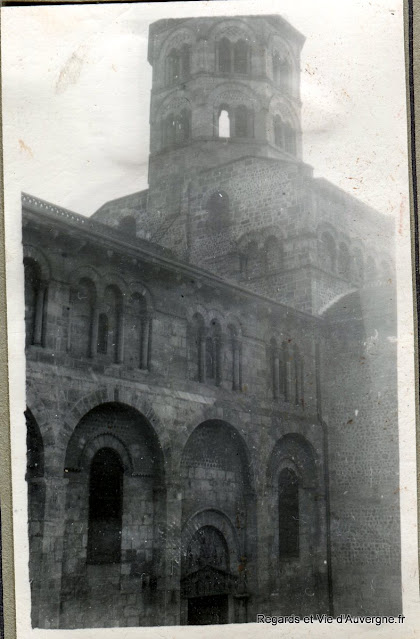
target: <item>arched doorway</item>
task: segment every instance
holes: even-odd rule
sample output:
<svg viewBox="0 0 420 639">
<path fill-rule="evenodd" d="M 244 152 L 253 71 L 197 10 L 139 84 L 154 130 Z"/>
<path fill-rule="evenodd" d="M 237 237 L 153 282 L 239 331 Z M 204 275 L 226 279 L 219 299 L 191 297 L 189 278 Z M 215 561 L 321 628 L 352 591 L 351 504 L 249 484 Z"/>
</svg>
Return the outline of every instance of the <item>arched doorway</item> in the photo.
<svg viewBox="0 0 420 639">
<path fill-rule="evenodd" d="M 182 490 L 182 518 L 183 534 L 181 554 L 181 624 L 241 623 L 247 621 L 247 603 L 250 596 L 250 584 L 246 576 L 248 571 L 253 575 L 253 563 L 256 557 L 255 497 L 251 487 L 251 476 L 246 445 L 238 431 L 231 425 L 221 420 L 209 420 L 197 426 L 190 436 L 183 451 L 181 466 Z"/>
<path fill-rule="evenodd" d="M 228 622 L 229 595 L 233 579 L 230 571 L 228 546 L 222 533 L 213 526 L 206 525 L 197 530 L 191 539 L 189 544 L 182 571 L 185 576 L 182 581 L 183 595 L 188 598 L 187 621 L 188 625 L 223 624 Z"/>
</svg>

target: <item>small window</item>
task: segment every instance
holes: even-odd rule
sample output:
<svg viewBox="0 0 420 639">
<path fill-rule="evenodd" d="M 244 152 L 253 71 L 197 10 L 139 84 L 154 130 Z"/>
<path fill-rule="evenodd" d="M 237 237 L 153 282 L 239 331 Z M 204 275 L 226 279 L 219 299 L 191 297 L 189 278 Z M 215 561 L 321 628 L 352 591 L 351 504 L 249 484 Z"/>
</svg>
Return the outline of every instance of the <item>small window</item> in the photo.
<svg viewBox="0 0 420 639">
<path fill-rule="evenodd" d="M 294 558 L 299 557 L 299 488 L 298 479 L 293 470 L 286 468 L 280 472 L 278 486 L 278 506 L 279 528 L 279 556 L 282 558 Z"/>
<path fill-rule="evenodd" d="M 183 109 L 181 113 L 176 117 L 175 122 L 175 128 L 176 126 L 175 135 L 175 142 L 178 144 L 182 144 L 188 141 L 190 137 L 190 117 L 189 113 L 187 109 Z"/>
<path fill-rule="evenodd" d="M 226 138 L 230 138 L 231 134 L 230 118 L 229 113 L 227 109 L 222 109 L 219 114 L 218 123 L 218 133 L 219 137 Z"/>
<path fill-rule="evenodd" d="M 234 73 L 246 74 L 248 73 L 249 59 L 249 48 L 247 43 L 243 40 L 240 40 L 235 43 L 234 48 Z"/>
<path fill-rule="evenodd" d="M 97 352 L 101 354 L 106 354 L 108 349 L 108 333 L 109 329 L 108 322 L 108 316 L 104 313 L 100 313 L 98 320 L 98 337 Z"/>
<path fill-rule="evenodd" d="M 222 38 L 219 43 L 218 48 L 218 61 L 219 71 L 223 73 L 227 73 L 231 72 L 232 62 L 232 46 L 230 41 L 226 38 Z"/>
<path fill-rule="evenodd" d="M 187 79 L 190 75 L 190 64 L 191 48 L 188 44 L 184 44 L 181 50 L 181 76 L 182 80 Z"/>
<path fill-rule="evenodd" d="M 246 107 L 240 104 L 235 110 L 235 137 L 249 137 L 248 122 L 248 111 Z"/>
<path fill-rule="evenodd" d="M 190 113 L 188 109 L 184 109 L 179 113 L 175 114 L 171 113 L 167 116 L 164 122 L 164 126 L 163 143 L 164 147 L 168 147 L 185 144 L 190 138 L 191 129 L 190 124 Z"/>
<path fill-rule="evenodd" d="M 181 67 L 181 58 L 179 52 L 173 49 L 168 56 L 167 61 L 167 84 L 171 84 L 176 83 L 180 79 Z"/>
<path fill-rule="evenodd" d="M 92 461 L 90 470 L 89 491 L 88 545 L 87 554 L 88 562 L 94 564 L 117 563 L 121 560 L 121 543 L 123 499 L 123 469 L 120 457 L 116 452 L 109 448 L 102 448 L 95 455 Z"/>
<path fill-rule="evenodd" d="M 210 380 L 215 379 L 215 348 L 214 341 L 212 337 L 207 337 L 206 342 L 206 378 Z"/>
</svg>

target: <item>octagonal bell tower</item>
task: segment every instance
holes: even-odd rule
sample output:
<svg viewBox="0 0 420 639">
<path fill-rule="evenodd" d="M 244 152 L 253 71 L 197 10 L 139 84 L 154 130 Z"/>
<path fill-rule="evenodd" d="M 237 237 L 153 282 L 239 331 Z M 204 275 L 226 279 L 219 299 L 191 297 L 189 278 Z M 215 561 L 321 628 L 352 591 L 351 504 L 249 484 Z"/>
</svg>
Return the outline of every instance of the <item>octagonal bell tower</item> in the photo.
<svg viewBox="0 0 420 639">
<path fill-rule="evenodd" d="M 148 58 L 153 68 L 150 125 L 149 194 L 148 210 L 161 214 L 175 214 L 180 207 L 185 182 L 202 170 L 214 168 L 244 157 L 262 157 L 283 160 L 294 164 L 301 161 L 300 53 L 305 38 L 280 16 L 219 17 L 161 20 L 150 25 Z"/>
</svg>

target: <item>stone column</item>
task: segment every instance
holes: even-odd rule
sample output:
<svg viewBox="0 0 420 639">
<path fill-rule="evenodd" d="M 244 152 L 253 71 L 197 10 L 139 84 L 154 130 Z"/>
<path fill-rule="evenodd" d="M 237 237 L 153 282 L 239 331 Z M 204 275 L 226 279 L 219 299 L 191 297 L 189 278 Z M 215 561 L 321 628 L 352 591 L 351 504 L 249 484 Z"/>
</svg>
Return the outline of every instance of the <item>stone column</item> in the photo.
<svg viewBox="0 0 420 639">
<path fill-rule="evenodd" d="M 117 353 L 117 363 L 121 365 L 124 361 L 124 328 L 125 320 L 124 322 L 125 314 L 125 308 L 122 302 L 119 312 L 118 317 Z"/>
<path fill-rule="evenodd" d="M 280 364 L 279 353 L 277 349 L 274 351 L 273 378 L 273 394 L 275 399 L 279 398 L 280 382 Z"/>
<path fill-rule="evenodd" d="M 151 320 L 148 316 L 142 320 L 141 346 L 141 368 L 145 370 L 149 369 L 149 350 L 150 330 L 150 326 Z"/>
<path fill-rule="evenodd" d="M 99 309 L 95 303 L 92 313 L 91 331 L 90 340 L 90 355 L 92 358 L 96 358 L 97 349 L 98 335 L 98 331 Z"/>
<path fill-rule="evenodd" d="M 233 340 L 233 390 L 240 390 L 240 346 L 237 340 Z"/>
<path fill-rule="evenodd" d="M 223 344 L 223 340 L 221 336 L 216 336 L 214 339 L 214 345 L 215 367 L 214 373 L 216 385 L 220 385 L 223 377 L 222 372 L 222 360 Z"/>
<path fill-rule="evenodd" d="M 34 326 L 34 345 L 43 345 L 43 338 L 44 310 L 44 303 L 46 299 L 47 287 L 47 283 L 43 281 L 40 284 L 36 299 L 35 317 Z"/>
<path fill-rule="evenodd" d="M 202 330 L 199 335 L 199 359 L 198 363 L 199 371 L 199 381 L 204 383 L 206 380 L 206 335 L 204 330 Z"/>
</svg>

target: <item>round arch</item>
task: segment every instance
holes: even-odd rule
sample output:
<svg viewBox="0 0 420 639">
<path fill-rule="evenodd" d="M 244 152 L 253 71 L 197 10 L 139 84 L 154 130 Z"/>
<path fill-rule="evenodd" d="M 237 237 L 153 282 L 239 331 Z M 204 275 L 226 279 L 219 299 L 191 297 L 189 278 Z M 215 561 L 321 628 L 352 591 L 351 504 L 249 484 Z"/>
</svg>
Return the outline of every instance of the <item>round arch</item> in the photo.
<svg viewBox="0 0 420 639">
<path fill-rule="evenodd" d="M 164 465 L 163 452 L 157 434 L 147 418 L 134 408 L 115 400 L 111 402 L 101 403 L 90 410 L 81 418 L 74 429 L 67 445 L 65 461 L 65 469 L 79 471 L 85 469 L 87 460 L 102 447 L 106 446 L 114 449 L 121 455 L 125 468 L 129 468 L 133 474 L 137 474 L 162 478 L 164 474 Z"/>
<path fill-rule="evenodd" d="M 224 513 L 216 509 L 209 508 L 198 511 L 189 517 L 182 529 L 181 536 L 181 558 L 185 557 L 187 553 L 189 543 L 193 537 L 201 528 L 209 526 L 214 528 L 220 532 L 224 538 L 228 546 L 230 563 L 231 568 L 239 564 L 241 555 L 243 554 L 239 539 L 230 518 Z"/>
<path fill-rule="evenodd" d="M 47 258 L 42 251 L 38 249 L 38 248 L 28 244 L 23 244 L 23 256 L 24 260 L 33 260 L 39 267 L 42 280 L 47 281 L 51 280 L 51 267 L 49 262 Z"/>
<path fill-rule="evenodd" d="M 149 425 L 150 428 L 155 432 L 163 458 L 163 464 L 165 468 L 169 460 L 171 448 L 169 439 L 165 428 L 160 419 L 155 412 L 150 402 L 145 399 L 133 390 L 126 389 L 115 386 L 106 386 L 86 395 L 76 402 L 63 419 L 63 427 L 61 443 L 65 450 L 74 431 L 83 416 L 96 407 L 102 404 L 116 402 L 125 405 L 140 414 Z"/>
<path fill-rule="evenodd" d="M 153 313 L 154 309 L 154 300 L 152 295 L 147 287 L 140 281 L 130 281 L 127 286 L 126 292 L 128 296 L 136 294 L 140 295 L 141 297 L 145 299 L 148 313 Z"/>
<path fill-rule="evenodd" d="M 267 481 L 269 485 L 275 486 L 278 480 L 279 473 L 289 465 L 292 470 L 297 474 L 301 482 L 302 488 L 314 488 L 318 482 L 317 457 L 314 449 L 311 443 L 302 435 L 298 433 L 290 433 L 281 437 L 275 444 L 270 456 L 267 471 Z"/>
<path fill-rule="evenodd" d="M 194 458 L 195 439 L 197 438 L 198 450 L 203 451 L 206 441 L 198 441 L 205 440 L 212 441 L 212 449 L 214 453 L 214 439 L 210 435 L 214 435 L 222 440 L 228 438 L 229 443 L 232 444 L 232 448 L 236 448 L 238 452 L 236 454 L 239 458 L 244 485 L 244 489 L 248 491 L 253 489 L 254 483 L 254 474 L 252 468 L 249 449 L 238 429 L 226 421 L 218 419 L 207 419 L 196 426 L 190 431 L 182 449 L 179 461 L 180 469 L 183 466 L 188 466 Z M 230 456 L 226 461 L 231 466 L 232 459 Z M 208 432 L 204 429 L 208 428 Z"/>
<path fill-rule="evenodd" d="M 234 42 L 242 38 L 249 38 L 252 43 L 262 43 L 262 39 L 252 26 L 246 21 L 236 17 L 233 20 L 225 19 L 210 26 L 205 37 L 209 40 L 215 41 L 223 37 L 226 37 L 230 39 Z"/>
</svg>

